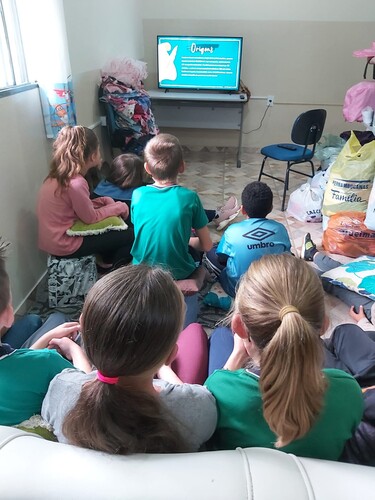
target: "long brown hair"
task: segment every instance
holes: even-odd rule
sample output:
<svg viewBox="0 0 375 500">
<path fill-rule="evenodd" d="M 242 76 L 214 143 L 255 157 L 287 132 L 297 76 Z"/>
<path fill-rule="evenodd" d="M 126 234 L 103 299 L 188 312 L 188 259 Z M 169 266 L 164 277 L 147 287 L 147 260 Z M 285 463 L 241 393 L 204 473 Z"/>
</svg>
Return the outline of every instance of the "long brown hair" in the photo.
<svg viewBox="0 0 375 500">
<path fill-rule="evenodd" d="M 143 374 L 162 362 L 172 350 L 182 326 L 184 310 L 182 295 L 169 274 L 161 269 L 141 265 L 135 266 L 129 265 L 112 272 L 98 281 L 88 293 L 82 312 L 82 336 L 87 356 L 96 368 L 107 377 L 129 377 Z M 109 385 L 96 379 L 84 384 L 77 402 L 64 421 L 63 432 L 72 444 L 111 453 L 124 454 L 140 452 L 173 452 L 186 451 L 186 447 L 159 397 L 136 389 L 124 384 Z"/>
<path fill-rule="evenodd" d="M 92 130 L 86 127 L 80 126 L 64 126 L 60 131 L 53 145 L 53 154 L 48 178 L 55 178 L 61 188 L 67 187 L 71 178 L 81 173 L 85 167 L 86 163 L 90 156 L 96 152 L 99 146 L 98 138 Z"/>
<path fill-rule="evenodd" d="M 139 187 L 143 185 L 146 177 L 143 162 L 140 157 L 134 154 L 126 153 L 116 157 L 113 161 L 106 178 L 110 182 L 122 188 L 126 188 Z"/>
<path fill-rule="evenodd" d="M 307 263 L 288 254 L 263 256 L 259 261 L 254 261 L 240 283 L 236 297 L 235 306 L 250 337 L 260 352 L 260 387 L 262 396 L 264 417 L 270 428 L 277 436 L 276 447 L 282 447 L 303 436 L 308 432 L 321 412 L 326 384 L 322 371 L 323 363 L 323 351 L 319 336 L 324 320 L 324 295 L 321 283 L 315 272 Z"/>
</svg>

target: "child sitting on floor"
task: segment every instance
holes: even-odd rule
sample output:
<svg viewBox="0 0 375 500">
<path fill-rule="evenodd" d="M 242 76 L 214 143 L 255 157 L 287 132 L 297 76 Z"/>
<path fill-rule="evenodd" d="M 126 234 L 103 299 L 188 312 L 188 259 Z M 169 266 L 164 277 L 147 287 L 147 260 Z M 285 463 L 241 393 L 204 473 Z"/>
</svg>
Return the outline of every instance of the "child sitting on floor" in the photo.
<svg viewBox="0 0 375 500">
<path fill-rule="evenodd" d="M 273 194 L 268 185 L 262 182 L 252 182 L 245 187 L 242 193 L 242 213 L 246 216 L 245 220 L 231 225 L 224 233 L 217 247 L 212 248 L 206 255 L 208 266 L 218 275 L 220 283 L 227 294 L 234 298 L 237 284 L 239 280 L 253 262 L 265 254 L 277 254 L 290 251 L 291 245 L 286 228 L 279 222 L 266 218 L 273 208 Z"/>
<path fill-rule="evenodd" d="M 222 370 L 215 371 L 206 381 L 206 385 L 216 398 L 219 418 L 217 428 L 213 437 L 214 445 L 220 449 L 233 449 L 237 447 L 258 446 L 278 449 L 301 456 L 335 460 L 340 459 L 346 440 L 350 438 L 359 424 L 363 413 L 363 397 L 358 383 L 348 374 L 340 370 L 324 368 L 324 351 L 320 336 L 324 332 L 325 320 L 324 293 L 319 279 L 310 266 L 289 254 L 266 255 L 252 264 L 241 280 L 236 296 L 231 326 L 234 333 L 233 349 Z M 211 342 L 210 357 L 217 358 L 217 351 L 227 346 L 225 331 L 218 331 Z"/>
<path fill-rule="evenodd" d="M 184 313 L 183 296 L 170 275 L 161 269 L 140 264 L 125 266 L 101 278 L 87 294 L 81 317 L 81 332 L 85 351 L 90 361 L 98 369 L 91 374 L 85 374 L 76 370 L 65 370 L 53 380 L 43 404 L 42 415 L 52 426 L 59 441 L 116 454 L 196 451 L 214 432 L 217 417 L 215 401 L 207 389 L 199 385 L 190 385 L 182 381 L 203 382 L 207 364 L 207 337 L 200 325 L 190 325 L 188 330 L 180 334 Z M 156 372 L 160 378 L 154 380 Z"/>
<path fill-rule="evenodd" d="M 145 161 L 145 168 L 155 181 L 153 185 L 144 186 L 134 191 L 132 198 L 132 219 L 134 226 L 135 240 L 131 251 L 134 264 L 145 263 L 152 265 L 159 265 L 169 270 L 185 294 L 194 294 L 202 287 L 206 275 L 204 269 L 200 266 L 197 270 L 197 265 L 189 250 L 189 246 L 196 252 L 210 251 L 212 244 L 210 234 L 207 226 L 208 220 L 197 193 L 179 185 L 177 178 L 185 169 L 181 146 L 177 138 L 168 134 L 160 134 L 149 141 L 144 151 Z M 192 228 L 196 236 L 191 237 Z"/>
<path fill-rule="evenodd" d="M 79 329 L 79 323 L 75 322 L 61 324 L 38 338 L 34 336 L 34 343 L 28 348 L 13 349 L 10 345 L 0 342 L 0 425 L 15 425 L 30 418 L 32 415 L 40 413 L 43 399 L 47 391 L 50 382 L 54 376 L 66 368 L 73 368 L 73 364 L 53 350 L 45 348 L 54 346 L 65 337 L 75 337 Z M 0 241 L 0 327 L 8 328 L 13 324 L 14 314 L 12 305 L 9 278 L 5 268 L 5 252 L 7 245 L 4 241 Z M 82 360 L 80 348 L 74 342 L 69 356 L 75 366 L 90 372 L 91 368 Z"/>
<path fill-rule="evenodd" d="M 101 197 L 94 200 L 90 200 L 88 183 L 84 177 L 90 168 L 96 167 L 101 163 L 101 158 L 98 138 L 92 130 L 82 126 L 65 126 L 59 133 L 53 145 L 53 153 L 50 172 L 43 183 L 39 192 L 37 211 L 39 226 L 39 248 L 55 257 L 72 258 L 85 256 L 93 254 L 99 254 L 105 263 L 118 265 L 127 263 L 131 260 L 130 251 L 133 240 L 133 231 L 130 227 L 125 231 L 108 231 L 102 234 L 96 234 L 84 236 L 68 236 L 66 232 L 78 219 L 87 224 L 92 224 L 112 216 L 120 216 L 127 217 L 129 210 L 126 204 L 122 202 L 116 202 L 110 197 Z"/>
<path fill-rule="evenodd" d="M 106 175 L 104 180 L 101 180 L 94 190 L 94 196 L 107 196 L 116 201 L 125 202 L 129 209 L 129 215 L 126 220 L 127 224 L 132 224 L 131 219 L 131 202 L 133 193 L 136 188 L 143 186 L 147 184 L 146 174 L 142 159 L 137 155 L 129 153 L 125 153 L 118 156 L 114 159 Z"/>
</svg>

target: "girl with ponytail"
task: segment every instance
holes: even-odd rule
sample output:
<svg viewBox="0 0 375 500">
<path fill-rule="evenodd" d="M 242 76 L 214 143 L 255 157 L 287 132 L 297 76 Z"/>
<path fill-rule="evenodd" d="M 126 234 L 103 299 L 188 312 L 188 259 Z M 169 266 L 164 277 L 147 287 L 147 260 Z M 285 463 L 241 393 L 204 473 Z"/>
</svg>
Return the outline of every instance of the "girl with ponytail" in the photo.
<svg viewBox="0 0 375 500">
<path fill-rule="evenodd" d="M 253 446 L 276 448 L 302 456 L 336 460 L 340 457 L 346 440 L 351 437 L 361 419 L 363 411 L 363 399 L 359 385 L 350 375 L 335 369 L 323 369 L 324 355 L 320 336 L 324 333 L 325 317 L 323 289 L 319 279 L 313 269 L 307 263 L 288 254 L 262 256 L 260 260 L 253 262 L 241 281 L 236 295 L 231 325 L 234 333 L 234 348 L 225 365 L 226 370 L 215 371 L 205 383 L 217 400 L 219 419 L 213 441 L 218 448 L 225 449 Z M 222 330 L 215 333 L 211 345 L 210 356 L 215 357 L 220 346 L 220 338 L 226 338 Z"/>
<path fill-rule="evenodd" d="M 168 452 L 196 451 L 213 433 L 217 420 L 215 400 L 206 388 L 199 385 L 183 384 L 178 375 L 184 379 L 194 381 L 194 375 L 187 373 L 186 367 L 192 368 L 194 364 L 199 372 L 207 352 L 207 336 L 199 325 L 191 325 L 179 335 L 183 322 L 185 306 L 182 294 L 169 274 L 161 269 L 142 265 L 130 265 L 118 269 L 100 279 L 88 293 L 81 315 L 81 333 L 85 351 L 90 362 L 96 369 L 90 375 L 76 370 L 66 370 L 53 379 L 43 404 L 42 415 L 53 427 L 59 441 L 114 454 L 127 454 L 139 452 L 161 453 Z M 177 353 L 176 340 L 182 347 L 176 358 L 177 374 L 169 367 Z M 190 352 L 185 352 L 180 339 L 187 333 Z M 193 345 L 199 342 L 203 343 L 199 354 L 199 346 L 194 353 Z M 67 345 L 61 343 L 60 348 L 64 354 Z M 161 378 L 172 380 L 169 384 Z M 153 379 L 158 372 L 160 379 Z"/>
<path fill-rule="evenodd" d="M 37 211 L 39 226 L 39 248 L 53 256 L 69 258 L 97 254 L 101 255 L 104 262 L 112 264 L 125 264 L 131 261 L 130 251 L 134 238 L 133 228 L 125 231 L 108 231 L 103 234 L 97 234 L 85 236 L 69 236 L 65 233 L 78 219 L 87 224 L 93 224 L 111 216 L 122 216 L 125 220 L 129 214 L 129 210 L 125 202 L 115 202 L 111 197 L 100 197 L 91 201 L 88 184 L 84 177 L 89 169 L 100 165 L 101 159 L 98 139 L 93 131 L 83 126 L 66 126 L 59 133 L 53 145 L 53 153 L 50 171 L 39 192 Z"/>
</svg>

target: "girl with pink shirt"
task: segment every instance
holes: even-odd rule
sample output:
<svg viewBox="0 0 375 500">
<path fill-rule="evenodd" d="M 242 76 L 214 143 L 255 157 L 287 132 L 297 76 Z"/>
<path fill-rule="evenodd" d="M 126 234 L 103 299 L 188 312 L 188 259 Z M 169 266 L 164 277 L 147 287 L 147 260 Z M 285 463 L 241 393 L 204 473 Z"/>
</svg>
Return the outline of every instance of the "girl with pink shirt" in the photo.
<svg viewBox="0 0 375 500">
<path fill-rule="evenodd" d="M 93 254 L 99 254 L 104 262 L 117 265 L 129 263 L 131 259 L 130 251 L 134 238 L 133 230 L 129 228 L 125 231 L 110 231 L 102 234 L 83 236 L 68 236 L 66 232 L 78 219 L 89 225 L 111 216 L 121 216 L 126 219 L 129 213 L 126 203 L 116 202 L 111 197 L 101 197 L 91 200 L 88 184 L 84 177 L 90 168 L 99 166 L 101 159 L 98 139 L 93 131 L 83 126 L 66 126 L 60 132 L 54 143 L 52 160 L 49 174 L 42 185 L 38 198 L 37 213 L 39 224 L 39 248 L 44 251 L 54 256 L 67 258 L 74 257 L 80 257 Z"/>
</svg>

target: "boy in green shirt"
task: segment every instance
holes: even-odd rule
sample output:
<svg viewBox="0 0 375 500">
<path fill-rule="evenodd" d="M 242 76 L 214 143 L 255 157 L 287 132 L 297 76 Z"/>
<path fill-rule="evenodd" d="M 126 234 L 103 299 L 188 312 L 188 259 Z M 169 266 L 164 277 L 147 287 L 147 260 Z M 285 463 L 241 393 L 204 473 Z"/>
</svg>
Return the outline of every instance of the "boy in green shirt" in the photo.
<svg viewBox="0 0 375 500">
<path fill-rule="evenodd" d="M 141 187 L 135 190 L 132 197 L 132 220 L 134 224 L 135 240 L 131 251 L 134 264 L 144 263 L 162 266 L 170 271 L 184 294 L 189 295 L 198 291 L 202 285 L 205 275 L 203 267 L 198 267 L 191 253 L 209 251 L 212 247 L 212 242 L 207 225 L 208 220 L 197 193 L 179 185 L 177 178 L 185 169 L 181 146 L 177 138 L 168 134 L 159 134 L 147 143 L 144 153 L 145 159 L 145 168 L 154 180 L 154 184 Z M 196 236 L 190 236 L 193 229 Z"/>
</svg>

